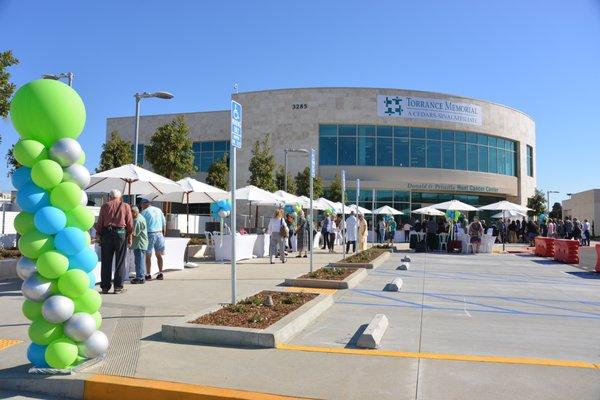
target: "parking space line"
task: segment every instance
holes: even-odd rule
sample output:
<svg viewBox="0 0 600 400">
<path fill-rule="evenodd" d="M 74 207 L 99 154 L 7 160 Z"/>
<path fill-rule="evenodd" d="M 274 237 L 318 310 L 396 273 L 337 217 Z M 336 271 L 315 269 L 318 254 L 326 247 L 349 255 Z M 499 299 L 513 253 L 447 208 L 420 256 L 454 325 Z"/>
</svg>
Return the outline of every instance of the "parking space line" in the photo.
<svg viewBox="0 0 600 400">
<path fill-rule="evenodd" d="M 321 347 L 315 346 L 296 345 L 285 343 L 277 343 L 276 348 L 282 350 L 312 352 L 351 355 L 372 356 L 406 358 L 472 362 L 511 364 L 542 366 L 594 369 L 600 370 L 600 364 L 583 361 L 519 357 L 489 356 L 480 355 L 452 354 L 421 352 L 409 352 L 389 350 L 375 350 Z"/>
<path fill-rule="evenodd" d="M 12 339 L 0 339 L 0 350 L 3 350 L 14 345 L 24 342 L 22 340 Z"/>
</svg>

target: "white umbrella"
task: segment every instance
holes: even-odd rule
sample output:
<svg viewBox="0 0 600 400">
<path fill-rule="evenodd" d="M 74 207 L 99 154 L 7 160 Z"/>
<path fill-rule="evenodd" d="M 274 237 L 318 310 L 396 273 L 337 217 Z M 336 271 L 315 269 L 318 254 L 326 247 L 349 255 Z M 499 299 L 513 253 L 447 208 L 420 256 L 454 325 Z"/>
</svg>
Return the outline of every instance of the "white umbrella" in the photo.
<svg viewBox="0 0 600 400">
<path fill-rule="evenodd" d="M 478 211 L 478 209 L 472 206 L 462 202 L 458 200 L 449 201 L 432 205 L 430 207 L 441 210 L 462 211 Z"/>
<path fill-rule="evenodd" d="M 369 214 L 373 213 L 369 210 L 365 208 L 358 206 L 358 209 L 356 204 L 351 204 L 345 208 L 345 214 L 350 214 L 351 211 L 354 211 L 356 215 L 357 214 Z"/>
<path fill-rule="evenodd" d="M 322 198 L 320 198 L 313 201 L 313 208 L 316 210 L 326 210 L 331 207 L 326 199 Z"/>
<path fill-rule="evenodd" d="M 441 211 L 431 207 L 424 207 L 412 211 L 412 213 L 424 215 L 433 216 L 443 216 L 446 214 L 445 213 Z"/>
<path fill-rule="evenodd" d="M 389 206 L 385 205 L 373 211 L 373 214 L 378 214 L 397 215 L 403 215 L 404 213 Z"/>
<path fill-rule="evenodd" d="M 515 211 L 521 213 L 525 213 L 531 209 L 505 200 L 494 203 L 480 207 L 479 210 L 487 210 L 510 211 Z"/>
<path fill-rule="evenodd" d="M 277 205 L 281 203 L 282 199 L 274 194 L 262 189 L 252 185 L 249 185 L 244 187 L 237 189 L 235 193 L 236 195 L 236 200 L 243 200 L 262 205 Z"/>
<path fill-rule="evenodd" d="M 496 214 L 492 215 L 492 218 L 497 218 L 495 219 L 504 218 L 511 218 L 524 217 L 528 216 L 524 213 L 519 212 L 519 211 L 510 210 L 508 211 L 502 211 Z"/>
<path fill-rule="evenodd" d="M 279 190 L 273 193 L 280 198 L 287 204 L 292 204 L 294 205 L 298 203 L 302 204 L 302 203 L 301 199 L 297 196 L 287 192 L 283 190 Z"/>
<path fill-rule="evenodd" d="M 322 208 L 325 210 L 330 208 L 334 210 L 334 212 L 339 213 L 341 213 L 341 203 L 336 203 L 322 197 L 320 198 L 315 201 L 325 208 Z"/>
<path fill-rule="evenodd" d="M 132 195 L 156 193 L 162 194 L 180 190 L 180 186 L 176 182 L 155 173 L 132 164 L 129 164 L 92 175 L 90 183 L 84 190 L 88 192 L 100 192 L 107 193 L 116 188 L 126 195 Z"/>
<path fill-rule="evenodd" d="M 309 198 L 305 196 L 299 196 L 300 203 L 303 207 L 304 208 L 309 208 L 310 206 L 310 198 Z M 313 209 L 317 209 L 315 206 L 315 201 L 313 201 Z"/>
<path fill-rule="evenodd" d="M 188 177 L 176 182 L 181 187 L 178 191 L 162 194 L 153 194 L 144 197 L 153 201 L 185 203 L 187 207 L 187 232 L 189 235 L 189 203 L 211 203 L 220 200 L 230 198 L 230 193 L 221 189 L 196 180 Z"/>
</svg>

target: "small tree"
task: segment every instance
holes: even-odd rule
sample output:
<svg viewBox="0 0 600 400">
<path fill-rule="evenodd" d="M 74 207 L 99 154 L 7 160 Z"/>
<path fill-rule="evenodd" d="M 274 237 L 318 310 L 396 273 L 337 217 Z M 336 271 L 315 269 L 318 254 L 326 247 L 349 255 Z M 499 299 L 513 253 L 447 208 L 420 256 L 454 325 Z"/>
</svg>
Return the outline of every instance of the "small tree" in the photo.
<svg viewBox="0 0 600 400">
<path fill-rule="evenodd" d="M 229 157 L 226 153 L 222 158 L 218 160 L 213 162 L 209 168 L 207 177 L 206 178 L 206 183 L 224 190 L 228 190 L 229 184 Z"/>
<path fill-rule="evenodd" d="M 527 207 L 531 209 L 528 213 L 529 216 L 537 216 L 547 211 L 546 204 L 546 199 L 544 194 L 540 189 L 536 189 L 533 197 L 528 198 L 527 203 Z"/>
<path fill-rule="evenodd" d="M 15 169 L 19 168 L 22 165 L 15 159 L 14 154 L 14 144 L 8 151 L 5 157 L 7 169 L 7 175 L 8 177 L 12 176 L 13 173 Z"/>
<path fill-rule="evenodd" d="M 303 171 L 298 173 L 295 178 L 295 182 L 297 189 L 296 194 L 300 196 L 305 196 L 310 197 L 310 180 L 309 182 L 310 175 L 310 171 L 309 167 L 305 167 Z M 313 181 L 313 195 L 315 199 L 321 197 L 323 193 L 323 185 L 321 177 L 317 177 Z"/>
<path fill-rule="evenodd" d="M 10 105 L 10 100 L 16 88 L 15 84 L 10 82 L 10 73 L 6 69 L 19 63 L 19 61 L 12 53 L 9 49 L 8 51 L 0 52 L 0 116 L 4 119 L 8 116 Z"/>
<path fill-rule="evenodd" d="M 550 218 L 557 219 L 562 219 L 562 214 L 563 212 L 561 203 L 557 202 L 555 202 L 552 207 L 552 211 L 550 211 L 549 216 Z"/>
<path fill-rule="evenodd" d="M 132 145 L 130 141 L 122 138 L 117 131 L 112 131 L 109 140 L 103 144 L 100 159 L 100 163 L 95 172 L 100 172 L 112 169 L 123 165 L 133 163 Z"/>
<path fill-rule="evenodd" d="M 275 177 L 275 181 L 277 190 L 285 190 L 289 193 L 293 194 L 297 194 L 297 189 L 296 184 L 291 175 L 288 171 L 287 176 L 287 191 L 285 188 L 285 173 L 284 166 L 280 165 L 277 170 Z"/>
<path fill-rule="evenodd" d="M 189 133 L 189 129 L 183 117 L 179 116 L 174 119 L 170 122 L 158 128 L 151 138 L 150 144 L 146 146 L 146 157 L 152 166 L 155 172 L 164 176 L 172 180 L 178 180 L 195 171 L 194 162 L 194 154 L 192 148 L 192 140 Z"/>
<path fill-rule="evenodd" d="M 255 143 L 252 150 L 252 157 L 249 164 L 250 177 L 247 183 L 271 192 L 276 191 L 277 189 L 274 178 L 275 164 L 275 158 L 271 151 L 269 143 L 269 135 L 267 134 L 261 143 L 258 139 Z"/>
<path fill-rule="evenodd" d="M 341 202 L 342 200 L 342 185 L 341 180 L 338 174 L 336 174 L 329 188 L 329 200 L 330 200 L 334 202 Z"/>
</svg>

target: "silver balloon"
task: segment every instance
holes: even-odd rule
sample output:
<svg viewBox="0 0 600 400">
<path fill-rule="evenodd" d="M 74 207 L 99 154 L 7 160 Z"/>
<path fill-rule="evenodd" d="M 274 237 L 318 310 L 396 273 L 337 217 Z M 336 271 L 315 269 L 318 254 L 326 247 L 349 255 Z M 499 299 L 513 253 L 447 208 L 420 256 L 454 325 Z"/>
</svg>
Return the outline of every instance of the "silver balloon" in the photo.
<svg viewBox="0 0 600 400">
<path fill-rule="evenodd" d="M 80 203 L 80 205 L 85 206 L 87 206 L 88 201 L 88 197 L 86 192 L 83 189 L 82 191 L 82 195 Z"/>
<path fill-rule="evenodd" d="M 35 261 L 29 258 L 23 256 L 18 259 L 16 267 L 16 271 L 19 277 L 23 280 L 25 280 L 32 276 L 37 270 Z"/>
<path fill-rule="evenodd" d="M 86 167 L 79 164 L 73 164 L 63 169 L 63 181 L 76 183 L 79 187 L 84 188 L 88 186 L 90 182 L 91 177 L 89 172 Z"/>
<path fill-rule="evenodd" d="M 81 147 L 79 143 L 74 139 L 70 138 L 65 138 L 57 141 L 52 145 L 49 151 L 50 158 L 55 161 L 59 163 L 61 166 L 66 167 L 71 165 L 77 162 L 80 158 L 83 152 Z"/>
<path fill-rule="evenodd" d="M 73 315 L 74 309 L 74 302 L 69 298 L 65 296 L 59 295 L 53 295 L 45 300 L 42 306 L 42 314 L 45 320 L 52 323 L 61 323 L 68 320 Z"/>
<path fill-rule="evenodd" d="M 28 299 L 33 301 L 40 302 L 44 300 L 49 297 L 52 293 L 52 282 L 42 277 L 36 272 L 24 281 L 21 289 L 24 296 Z"/>
<path fill-rule="evenodd" d="M 96 328 L 95 320 L 91 315 L 84 312 L 80 312 L 72 315 L 70 319 L 65 323 L 63 328 L 66 335 L 75 341 L 81 342 L 87 339 L 95 332 Z"/>
<path fill-rule="evenodd" d="M 109 345 L 108 340 L 106 336 L 102 331 L 96 330 L 91 336 L 81 343 L 78 346 L 79 355 L 84 357 L 91 358 L 95 358 L 106 354 Z"/>
</svg>

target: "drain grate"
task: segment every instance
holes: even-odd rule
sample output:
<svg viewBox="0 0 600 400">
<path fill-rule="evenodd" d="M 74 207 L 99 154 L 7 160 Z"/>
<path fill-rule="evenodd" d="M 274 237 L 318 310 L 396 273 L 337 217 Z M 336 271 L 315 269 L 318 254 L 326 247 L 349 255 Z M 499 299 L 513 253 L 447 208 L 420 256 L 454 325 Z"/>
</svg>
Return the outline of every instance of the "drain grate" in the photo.
<svg viewBox="0 0 600 400">
<path fill-rule="evenodd" d="M 104 374 L 129 377 L 133 377 L 136 372 L 143 326 L 143 317 L 145 314 L 145 307 L 125 304 L 105 303 L 102 307 L 115 308 L 120 309 L 121 315 L 117 322 L 112 336 L 110 342 L 106 357 L 97 372 Z"/>
</svg>

